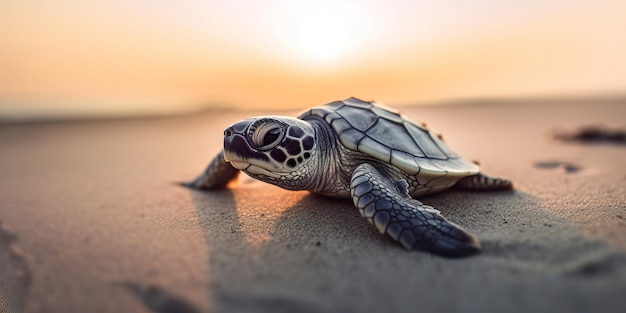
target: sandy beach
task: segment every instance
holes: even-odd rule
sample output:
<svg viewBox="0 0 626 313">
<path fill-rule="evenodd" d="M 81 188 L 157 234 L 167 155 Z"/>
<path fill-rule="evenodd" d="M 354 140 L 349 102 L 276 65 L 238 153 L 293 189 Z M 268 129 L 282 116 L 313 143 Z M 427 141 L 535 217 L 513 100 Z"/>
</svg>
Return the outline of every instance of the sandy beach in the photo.
<svg viewBox="0 0 626 313">
<path fill-rule="evenodd" d="M 0 125 L 0 312 L 184 312 L 626 312 L 626 146 L 617 144 L 566 142 L 553 139 L 553 133 L 574 131 L 588 125 L 603 125 L 614 129 L 625 128 L 626 99 L 598 101 L 531 101 L 475 103 L 462 105 L 399 108 L 407 118 L 427 122 L 432 129 L 443 134 L 450 147 L 469 160 L 479 160 L 484 172 L 513 180 L 514 192 L 481 193 L 453 190 L 420 199 L 477 236 L 483 245 L 482 254 L 462 259 L 447 259 L 420 252 L 409 252 L 377 232 L 349 202 L 284 190 L 242 176 L 229 189 L 210 192 L 189 190 L 174 184 L 197 176 L 221 148 L 223 128 L 245 117 L 271 114 L 296 115 L 299 111 L 267 112 L 218 111 L 183 117 L 12 124 Z"/>
</svg>

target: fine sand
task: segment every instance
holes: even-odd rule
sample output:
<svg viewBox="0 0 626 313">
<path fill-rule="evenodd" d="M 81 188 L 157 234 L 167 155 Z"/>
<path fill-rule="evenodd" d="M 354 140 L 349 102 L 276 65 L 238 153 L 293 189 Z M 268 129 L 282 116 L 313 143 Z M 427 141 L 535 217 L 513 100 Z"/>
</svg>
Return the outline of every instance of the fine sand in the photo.
<svg viewBox="0 0 626 313">
<path fill-rule="evenodd" d="M 406 117 L 427 122 L 432 129 L 443 133 L 451 148 L 470 160 L 479 160 L 485 173 L 512 179 L 516 191 L 491 193 L 451 191 L 420 199 L 475 234 L 482 242 L 483 254 L 461 259 L 447 259 L 420 252 L 409 252 L 378 233 L 349 202 L 283 190 L 242 176 L 230 189 L 211 192 L 192 191 L 174 183 L 195 177 L 221 148 L 223 128 L 244 117 L 275 112 L 209 112 L 195 116 L 169 118 L 0 125 L 0 312 L 9 312 L 369 312 L 626 312 L 626 146 L 617 144 L 565 142 L 553 139 L 553 133 L 571 132 L 588 125 L 602 125 L 615 129 L 625 126 L 626 100 L 497 103 L 457 106 L 401 108 Z M 277 112 L 293 116 L 298 112 Z"/>
</svg>

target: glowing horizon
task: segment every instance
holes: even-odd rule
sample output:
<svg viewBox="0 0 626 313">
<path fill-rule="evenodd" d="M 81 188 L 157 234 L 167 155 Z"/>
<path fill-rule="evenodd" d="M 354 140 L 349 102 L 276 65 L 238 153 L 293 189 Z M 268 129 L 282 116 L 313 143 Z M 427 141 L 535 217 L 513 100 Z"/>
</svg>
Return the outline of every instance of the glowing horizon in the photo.
<svg viewBox="0 0 626 313">
<path fill-rule="evenodd" d="M 37 3 L 10 1 L 0 3 L 0 69 L 0 116 L 129 114 L 190 111 L 212 103 L 240 108 L 301 108 L 351 96 L 374 99 L 387 103 L 412 103 L 459 98 L 626 92 L 626 37 L 621 34 L 626 27 L 626 4 L 619 1 L 595 1 L 517 2 L 484 0 L 465 4 L 451 1 L 441 1 L 434 4 L 400 1 L 391 6 L 382 1 L 188 1 L 177 3 L 146 1 L 110 1 L 105 3 L 68 0 Z"/>
</svg>

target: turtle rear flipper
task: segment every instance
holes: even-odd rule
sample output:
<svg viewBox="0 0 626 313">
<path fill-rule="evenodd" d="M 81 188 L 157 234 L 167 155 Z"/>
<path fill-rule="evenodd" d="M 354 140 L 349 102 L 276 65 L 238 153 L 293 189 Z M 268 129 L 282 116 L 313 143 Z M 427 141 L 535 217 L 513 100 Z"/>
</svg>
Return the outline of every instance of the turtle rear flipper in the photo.
<svg viewBox="0 0 626 313">
<path fill-rule="evenodd" d="M 409 250 L 419 250 L 428 251 L 446 257 L 462 257 L 480 252 L 480 245 L 477 239 L 459 226 L 446 220 L 438 211 L 410 197 L 407 190 L 408 185 L 405 181 L 393 182 L 388 173 L 383 173 L 371 164 L 361 164 L 355 170 L 351 179 L 351 196 L 355 205 L 364 217 L 382 233 L 388 235 Z"/>
<path fill-rule="evenodd" d="M 513 190 L 513 184 L 510 180 L 494 177 L 492 177 L 479 173 L 476 175 L 468 176 L 460 179 L 454 186 L 456 188 L 471 190 L 481 191 L 500 190 Z"/>
<path fill-rule="evenodd" d="M 225 161 L 223 151 L 220 151 L 217 156 L 213 159 L 202 174 L 192 181 L 183 183 L 180 185 L 195 189 L 215 189 L 224 187 L 238 176 L 239 170 L 235 168 L 229 163 Z"/>
</svg>

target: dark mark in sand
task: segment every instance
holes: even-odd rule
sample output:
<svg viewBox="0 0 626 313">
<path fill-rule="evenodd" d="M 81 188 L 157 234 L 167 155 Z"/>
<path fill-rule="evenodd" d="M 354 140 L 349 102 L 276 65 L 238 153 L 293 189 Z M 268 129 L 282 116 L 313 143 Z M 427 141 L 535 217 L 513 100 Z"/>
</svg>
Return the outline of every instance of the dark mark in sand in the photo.
<svg viewBox="0 0 626 313">
<path fill-rule="evenodd" d="M 201 311 L 183 299 L 170 293 L 161 287 L 153 285 L 143 285 L 139 283 L 129 282 L 121 282 L 116 284 L 126 288 L 128 290 L 140 300 L 146 307 L 155 312 L 160 313 L 199 313 Z"/>
<path fill-rule="evenodd" d="M 31 275 L 26 258 L 15 243 L 17 238 L 3 229 L 0 221 L 0 312 L 5 312 L 9 313 L 18 312 L 23 312 L 25 308 L 27 295 L 31 280 Z"/>
<path fill-rule="evenodd" d="M 575 173 L 581 171 L 584 167 L 569 162 L 565 162 L 554 160 L 550 160 L 548 161 L 538 161 L 534 163 L 534 167 L 541 169 L 552 169 L 561 168 L 565 171 L 563 172 L 570 174 Z"/>
<path fill-rule="evenodd" d="M 594 143 L 607 143 L 619 145 L 626 145 L 626 129 L 609 129 L 608 127 L 600 126 L 584 126 L 575 131 L 565 132 L 557 132 L 553 135 L 555 139 L 567 142 Z"/>
</svg>

